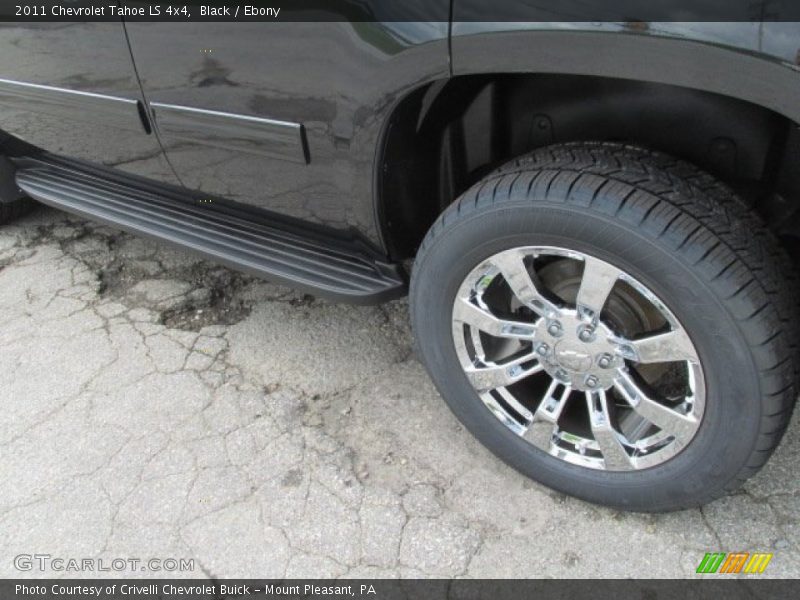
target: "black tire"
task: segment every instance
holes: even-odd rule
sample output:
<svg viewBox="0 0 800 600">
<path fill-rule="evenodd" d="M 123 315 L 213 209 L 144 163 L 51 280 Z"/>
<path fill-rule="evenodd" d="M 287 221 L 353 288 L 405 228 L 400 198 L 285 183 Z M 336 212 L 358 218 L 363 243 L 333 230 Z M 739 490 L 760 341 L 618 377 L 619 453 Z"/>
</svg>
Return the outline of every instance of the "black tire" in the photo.
<svg viewBox="0 0 800 600">
<path fill-rule="evenodd" d="M 12 202 L 0 203 L 0 225 L 3 225 L 28 213 L 32 209 L 35 204 L 33 201 L 27 198 L 23 198 Z"/>
<path fill-rule="evenodd" d="M 442 396 L 462 423 L 493 453 L 520 472 L 554 489 L 597 503 L 633 511 L 668 511 L 700 505 L 734 490 L 761 468 L 777 446 L 790 419 L 795 399 L 797 328 L 794 324 L 798 296 L 794 268 L 762 221 L 724 185 L 693 166 L 660 153 L 618 144 L 572 143 L 541 149 L 503 166 L 467 191 L 440 216 L 425 238 L 414 265 L 411 284 L 412 321 L 419 352 Z M 705 373 L 707 390 L 706 410 L 695 436 L 683 450 L 662 464 L 637 471 L 603 471 L 570 464 L 546 454 L 510 431 L 485 407 L 465 375 L 454 349 L 451 322 L 454 296 L 467 274 L 486 258 L 508 248 L 530 245 L 560 246 L 584 252 L 616 265 L 649 287 L 672 310 L 693 339 Z"/>
</svg>

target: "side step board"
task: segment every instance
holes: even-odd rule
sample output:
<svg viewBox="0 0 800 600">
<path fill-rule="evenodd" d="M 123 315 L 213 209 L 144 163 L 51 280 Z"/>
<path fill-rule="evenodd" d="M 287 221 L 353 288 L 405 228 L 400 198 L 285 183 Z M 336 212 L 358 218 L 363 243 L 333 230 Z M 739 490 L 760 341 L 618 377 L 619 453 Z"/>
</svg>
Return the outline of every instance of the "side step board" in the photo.
<svg viewBox="0 0 800 600">
<path fill-rule="evenodd" d="M 60 167 L 37 165 L 19 168 L 16 173 L 17 186 L 31 197 L 43 203 L 81 216 L 195 251 L 207 258 L 234 268 L 326 298 L 360 304 L 373 304 L 400 296 L 405 292 L 405 283 L 396 266 L 381 262 L 368 251 L 365 244 L 309 231 L 308 235 L 278 222 L 246 218 L 242 215 L 198 206 L 192 199 L 179 199 L 153 191 L 106 180 L 81 172 Z"/>
</svg>

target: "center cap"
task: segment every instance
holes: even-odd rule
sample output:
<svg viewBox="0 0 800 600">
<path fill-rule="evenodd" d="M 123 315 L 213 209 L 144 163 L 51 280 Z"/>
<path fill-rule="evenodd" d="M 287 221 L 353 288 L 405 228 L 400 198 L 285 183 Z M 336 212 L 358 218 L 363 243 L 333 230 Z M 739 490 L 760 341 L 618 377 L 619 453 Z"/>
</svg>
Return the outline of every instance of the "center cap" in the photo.
<svg viewBox="0 0 800 600">
<path fill-rule="evenodd" d="M 576 390 L 583 391 L 590 389 L 608 389 L 614 384 L 617 368 L 624 364 L 624 360 L 616 353 L 616 347 L 613 341 L 613 333 L 602 321 L 597 323 L 594 332 L 588 339 L 581 340 L 581 333 L 586 326 L 574 309 L 561 309 L 554 327 L 555 320 L 540 319 L 534 338 L 534 347 L 542 367 L 551 377 Z"/>
<path fill-rule="evenodd" d="M 586 348 L 577 347 L 575 343 L 571 340 L 562 340 L 555 346 L 555 359 L 560 366 L 571 371 L 580 372 L 585 372 L 592 368 L 593 361 L 593 355 L 584 349 Z"/>
</svg>

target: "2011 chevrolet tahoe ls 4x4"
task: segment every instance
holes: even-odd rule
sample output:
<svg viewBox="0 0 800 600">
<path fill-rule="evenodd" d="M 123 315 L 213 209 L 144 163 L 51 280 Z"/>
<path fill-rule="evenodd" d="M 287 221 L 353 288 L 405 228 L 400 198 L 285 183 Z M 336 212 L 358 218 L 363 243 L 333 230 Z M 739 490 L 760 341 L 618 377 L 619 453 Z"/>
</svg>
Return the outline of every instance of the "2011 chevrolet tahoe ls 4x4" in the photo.
<svg viewBox="0 0 800 600">
<path fill-rule="evenodd" d="M 410 292 L 410 308 L 419 354 L 451 410 L 484 445 L 523 474 L 571 495 L 628 510 L 669 510 L 703 503 L 736 488 L 765 463 L 788 425 L 798 383 L 798 290 L 793 251 L 800 229 L 800 72 L 800 24 L 783 22 L 675 23 L 478 23 L 481 0 L 425 0 L 439 21 L 237 22 L 177 22 L 5 23 L 0 27 L 0 49 L 12 44 L 26 49 L 26 60 L 0 62 L 1 222 L 8 222 L 35 201 L 199 252 L 207 258 L 337 301 L 377 304 Z"/>
</svg>

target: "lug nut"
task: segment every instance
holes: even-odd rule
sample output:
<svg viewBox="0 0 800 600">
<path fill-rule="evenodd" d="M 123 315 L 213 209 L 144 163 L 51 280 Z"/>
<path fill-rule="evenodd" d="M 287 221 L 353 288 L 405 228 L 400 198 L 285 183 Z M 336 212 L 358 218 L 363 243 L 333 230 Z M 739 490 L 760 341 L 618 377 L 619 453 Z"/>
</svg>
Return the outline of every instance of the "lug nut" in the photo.
<svg viewBox="0 0 800 600">
<path fill-rule="evenodd" d="M 518 365 L 514 365 L 507 370 L 509 376 L 514 377 L 522 373 L 522 369 L 523 368 Z"/>
<path fill-rule="evenodd" d="M 596 376 L 590 375 L 585 378 L 584 384 L 588 388 L 594 388 L 598 385 L 599 381 Z"/>
<path fill-rule="evenodd" d="M 613 361 L 613 357 L 609 354 L 602 354 L 598 359 L 597 363 L 600 368 L 606 369 L 611 366 Z"/>
<path fill-rule="evenodd" d="M 549 347 L 546 343 L 542 343 L 537 347 L 536 352 L 541 356 L 547 356 L 549 352 Z"/>
<path fill-rule="evenodd" d="M 558 369 L 555 374 L 555 378 L 561 381 L 566 381 L 570 378 L 569 377 L 568 373 L 564 370 L 562 369 Z"/>
<path fill-rule="evenodd" d="M 595 337 L 594 331 L 590 328 L 582 328 L 579 332 L 578 336 L 581 341 L 587 343 L 593 341 Z"/>
<path fill-rule="evenodd" d="M 563 332 L 561 324 L 557 321 L 553 321 L 548 327 L 548 332 L 551 336 L 556 337 L 560 337 Z"/>
</svg>

